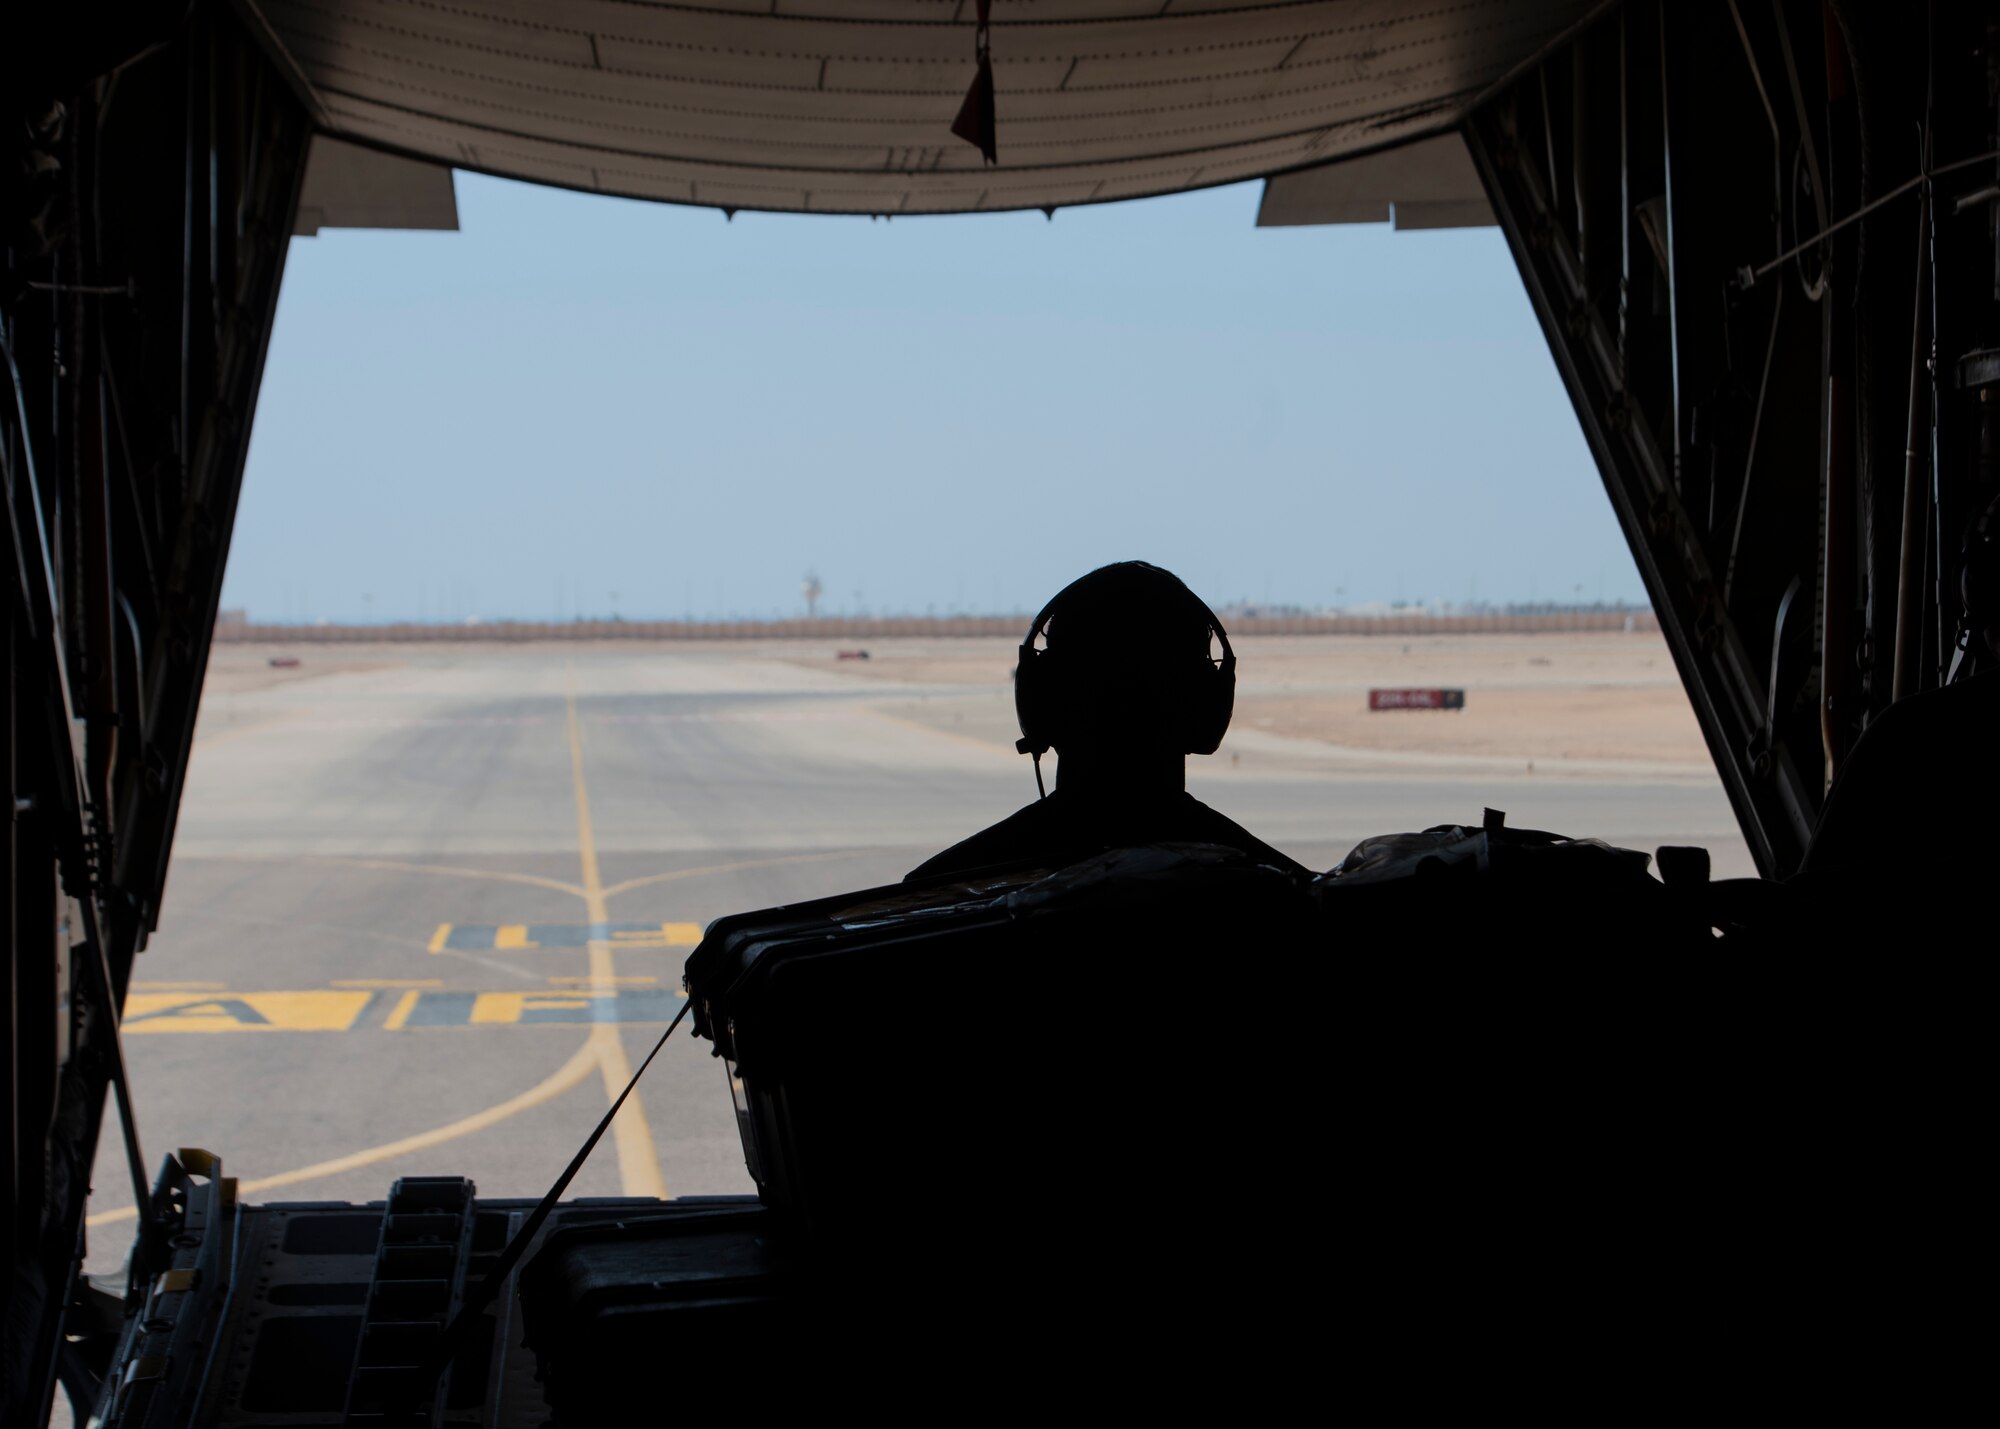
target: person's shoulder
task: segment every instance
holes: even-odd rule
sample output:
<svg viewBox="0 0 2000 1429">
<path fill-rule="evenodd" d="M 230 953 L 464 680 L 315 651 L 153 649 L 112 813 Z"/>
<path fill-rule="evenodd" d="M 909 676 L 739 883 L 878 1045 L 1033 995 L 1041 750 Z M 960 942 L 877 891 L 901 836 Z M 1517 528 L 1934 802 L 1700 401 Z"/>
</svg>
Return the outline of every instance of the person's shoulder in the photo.
<svg viewBox="0 0 2000 1429">
<path fill-rule="evenodd" d="M 1932 718 L 1967 724 L 1975 736 L 1983 740 L 1990 740 L 1995 717 L 2000 714 L 2000 668 L 1989 668 L 1951 685 L 1926 692 L 1915 701 L 1905 701 L 1904 705 L 1923 702 L 1922 707 Z"/>
<path fill-rule="evenodd" d="M 1893 847 L 1896 834 L 1952 827 L 1947 811 L 1990 790 L 1996 772 L 1995 753 L 2000 747 L 1989 734 L 2000 721 L 2000 670 L 1992 670 L 1897 701 L 1875 718 L 1840 767 L 1803 860 L 1802 872 L 1817 873 Z"/>
<path fill-rule="evenodd" d="M 1052 798 L 1032 802 L 1003 819 L 934 855 L 905 875 L 908 882 L 959 873 L 967 873 L 1016 861 L 1033 855 L 1044 841 L 1040 836 L 1051 816 Z"/>
<path fill-rule="evenodd" d="M 1186 816 L 1200 841 L 1236 848 L 1274 866 L 1298 872 L 1308 871 L 1294 859 L 1255 836 L 1237 822 L 1188 794 L 1183 794 Z"/>
<path fill-rule="evenodd" d="M 1963 761 L 1987 743 L 2000 709 L 2000 669 L 1987 671 L 1898 700 L 1872 720 L 1848 757 L 1847 768 L 1877 772 L 1878 766 L 1888 766 L 1901 773 L 1913 767 Z"/>
<path fill-rule="evenodd" d="M 1953 683 L 1912 694 L 1892 704 L 1869 725 L 1870 734 L 1882 729 L 1899 729 L 1963 718 L 1978 718 L 2000 707 L 2000 668 L 1984 670 Z"/>
</svg>

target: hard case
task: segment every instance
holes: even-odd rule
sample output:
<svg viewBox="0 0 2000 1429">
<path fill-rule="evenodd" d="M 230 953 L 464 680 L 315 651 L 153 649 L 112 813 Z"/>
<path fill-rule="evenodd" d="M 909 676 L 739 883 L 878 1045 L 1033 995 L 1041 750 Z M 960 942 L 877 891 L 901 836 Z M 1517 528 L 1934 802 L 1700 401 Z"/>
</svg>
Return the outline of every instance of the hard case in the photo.
<svg viewBox="0 0 2000 1429">
<path fill-rule="evenodd" d="M 913 1247 L 906 1270 L 921 1274 L 928 1246 L 1002 1257 L 1031 1246 L 1036 1254 L 1083 1232 L 1043 1223 L 1036 1194 L 1056 1190 L 1119 1195 L 1138 1210 L 1090 1232 L 1106 1270 L 1146 1238 L 1151 1198 L 1190 1184 L 1190 1162 L 1246 1165 L 1252 1181 L 1286 1174 L 1272 1147 L 1272 1087 L 1302 1050 L 1298 1038 L 1255 1039 L 1229 1009 L 1235 991 L 1264 977 L 1299 990 L 1313 962 L 1303 940 L 1311 907 L 1299 880 L 1237 851 L 1199 844 L 1116 850 L 1059 871 L 1023 871 L 953 884 L 875 890 L 721 920 L 686 964 L 696 1028 L 726 1061 L 750 1169 L 764 1199 L 822 1255 L 865 1244 L 872 1263 L 883 1261 L 885 1196 L 898 1198 L 891 1243 Z M 1249 1017 L 1277 1026 L 1287 1015 L 1262 1008 Z M 1242 1051 L 1217 1063 L 1217 1040 Z"/>
<path fill-rule="evenodd" d="M 698 1383 L 726 1383 L 736 1409 L 782 1404 L 765 1369 L 773 1355 L 791 1353 L 801 1343 L 797 1278 L 782 1243 L 773 1235 L 772 1212 L 747 1198 L 661 1204 L 657 1213 L 622 1215 L 567 1224 L 549 1233 L 521 1276 L 525 1344 L 534 1354 L 546 1401 L 565 1427 L 635 1422 L 634 1415 L 683 1396 L 661 1371 L 663 1350 L 682 1368 L 699 1367 Z"/>
</svg>

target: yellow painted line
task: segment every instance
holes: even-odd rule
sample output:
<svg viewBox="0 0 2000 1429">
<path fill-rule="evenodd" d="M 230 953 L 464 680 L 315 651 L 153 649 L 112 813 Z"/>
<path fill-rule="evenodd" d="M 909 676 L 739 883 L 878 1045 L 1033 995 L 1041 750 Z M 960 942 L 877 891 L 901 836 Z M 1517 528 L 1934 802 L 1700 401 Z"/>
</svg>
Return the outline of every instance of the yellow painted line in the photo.
<svg viewBox="0 0 2000 1429">
<path fill-rule="evenodd" d="M 635 1089 L 613 1123 L 614 1142 L 618 1155 L 623 1193 L 628 1196 L 666 1199 L 668 1192 L 659 1165 L 657 1147 Z M 596 1024 L 589 1037 L 595 1048 L 608 1102 L 615 1099 L 632 1079 L 632 1069 L 615 1024 Z M 609 955 L 594 944 L 590 952 L 594 966 L 600 956 L 609 964 Z"/>
<path fill-rule="evenodd" d="M 122 1027 L 127 1034 L 286 1031 L 349 1031 L 371 997 L 366 991 L 307 991 L 134 993 L 127 997 Z"/>
<path fill-rule="evenodd" d="M 539 948 L 541 945 L 530 940 L 527 935 L 527 925 L 501 925 L 495 929 L 494 950 L 518 950 Z"/>
<path fill-rule="evenodd" d="M 668 871 L 627 880 L 604 890 L 607 899 L 643 886 L 678 880 L 791 864 L 855 858 L 875 851 L 866 848 L 778 856 Z"/>
<path fill-rule="evenodd" d="M 578 825 L 579 857 L 588 919 L 597 926 L 608 922 L 607 901 L 594 841 L 572 667 L 567 670 L 566 715 Z M 640 1093 L 635 1089 L 613 1122 L 614 1143 L 619 1161 L 622 1187 L 626 1195 L 665 1198 L 668 1190 L 659 1165 L 658 1150 L 644 1111 Z M 616 1025 L 600 1023 L 592 1027 L 589 1043 L 596 1051 L 607 1099 L 615 1101 L 632 1078 L 632 1069 Z M 591 939 L 587 945 L 592 990 L 615 996 L 615 963 L 610 939 Z"/>
<path fill-rule="evenodd" d="M 588 1012 L 594 1001 L 603 998 L 615 999 L 615 992 L 593 990 L 587 991 L 504 991 L 482 992 L 475 995 L 468 1020 L 468 1025 L 513 1025 L 521 1023 L 526 1012 L 537 1011 Z"/>
<path fill-rule="evenodd" d="M 384 1030 L 396 1031 L 403 1028 L 419 999 L 420 992 L 413 988 L 402 994 L 384 1023 Z"/>
<path fill-rule="evenodd" d="M 130 984 L 131 991 L 182 991 L 221 990 L 226 984 L 219 982 L 149 982 L 135 981 Z"/>
<path fill-rule="evenodd" d="M 427 946 L 427 952 L 433 954 L 443 951 L 446 945 L 453 927 L 452 923 L 441 923 L 432 936 Z"/>
<path fill-rule="evenodd" d="M 566 727 L 571 757 L 574 795 L 578 822 L 579 853 L 582 876 L 582 886 L 590 920 L 594 923 L 608 921 L 599 905 L 605 896 L 594 840 L 594 828 L 591 817 L 574 687 L 573 672 L 569 672 L 569 688 L 566 694 Z"/>
<path fill-rule="evenodd" d="M 211 856 L 223 861 L 287 863 L 428 874 L 440 876 L 509 882 L 559 891 L 582 898 L 585 891 L 576 885 L 536 875 L 509 871 L 475 869 L 393 860 L 331 855 L 276 855 L 233 854 Z M 202 855 L 184 855 L 193 858 L 209 857 Z"/>
<path fill-rule="evenodd" d="M 608 980 L 614 984 L 621 986 L 634 986 L 657 985 L 659 981 L 658 977 L 646 976 L 618 976 Z M 545 980 L 553 984 L 579 984 L 592 985 L 599 981 L 586 976 L 550 976 Z"/>
<path fill-rule="evenodd" d="M 240 1181 L 237 1193 L 241 1196 L 339 1174 L 431 1148 L 489 1128 L 517 1114 L 552 1100 L 583 1082 L 599 1059 L 595 1047 L 587 1041 L 562 1067 L 541 1082 L 505 1102 L 438 1128 L 341 1157 L 265 1178 Z M 128 1207 L 100 1212 L 87 1218 L 87 1225 L 94 1227 L 134 1219 L 136 1208 Z"/>
<path fill-rule="evenodd" d="M 668 946 L 694 947 L 702 941 L 703 928 L 701 924 L 689 922 L 669 922 L 661 925 L 664 938 Z"/>
<path fill-rule="evenodd" d="M 380 979 L 369 979 L 365 980 L 333 980 L 329 985 L 335 988 L 383 989 L 414 988 L 439 988 L 443 986 L 442 981 L 437 979 L 416 980 Z"/>
</svg>

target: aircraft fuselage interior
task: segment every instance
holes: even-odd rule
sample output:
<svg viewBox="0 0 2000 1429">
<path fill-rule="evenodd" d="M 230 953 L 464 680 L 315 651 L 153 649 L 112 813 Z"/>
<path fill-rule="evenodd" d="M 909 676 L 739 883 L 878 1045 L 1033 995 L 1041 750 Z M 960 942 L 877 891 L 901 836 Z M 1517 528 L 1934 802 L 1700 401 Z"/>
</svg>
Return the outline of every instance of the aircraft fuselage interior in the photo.
<svg viewBox="0 0 2000 1429">
<path fill-rule="evenodd" d="M 1376 1406 L 1913 1411 L 1950 1400 L 1971 1359 L 1978 1187 L 1973 965 L 1988 926 L 2000 603 L 2000 7 L 1873 0 L 1184 0 L 782 0 L 769 4 L 210 0 L 160 7 L 87 0 L 8 16 L 1 436 L 14 573 L 4 634 L 9 956 L 0 1423 L 137 1425 L 591 1425 L 838 1404 L 944 1416 L 1001 1403 L 1284 1413 L 1331 1397 Z M 1716 878 L 1699 848 L 1621 851 L 1584 826 L 1543 835 L 1489 815 L 1382 839 L 1310 878 L 1205 844 L 1116 849 L 1067 867 L 1002 868 L 743 911 L 710 924 L 687 959 L 672 1036 L 714 1050 L 756 1196 L 488 1199 L 463 1175 L 401 1176 L 369 1204 L 251 1199 L 210 1152 L 147 1144 L 120 1031 L 137 962 L 159 921 L 265 362 L 292 236 L 341 227 L 452 227 L 450 169 L 668 204 L 970 225 L 1261 179 L 1264 223 L 1495 224 L 1503 234 L 1759 877 Z M 138 1210 L 123 1276 L 84 1274 L 85 1215 L 102 1139 Z M 1176 1192 L 1187 1158 L 1219 1145 L 1261 1174 L 1242 1198 Z M 1191 1074 L 1192 1041 L 1229 1049 L 1240 1084 Z M 1074 1170 L 1058 1187 L 1011 1175 L 1020 1146 Z M 1133 975 L 1150 948 L 1186 948 L 1168 984 Z M 1443 421 L 1476 364 L 1434 378 Z"/>
</svg>

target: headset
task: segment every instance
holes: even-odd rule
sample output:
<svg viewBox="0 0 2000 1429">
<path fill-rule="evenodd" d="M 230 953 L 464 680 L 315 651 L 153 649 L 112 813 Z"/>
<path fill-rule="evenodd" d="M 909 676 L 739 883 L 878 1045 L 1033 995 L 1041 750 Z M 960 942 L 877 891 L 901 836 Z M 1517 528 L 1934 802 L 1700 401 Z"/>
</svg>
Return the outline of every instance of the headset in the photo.
<svg viewBox="0 0 2000 1429">
<path fill-rule="evenodd" d="M 1037 647 L 1037 639 L 1046 637 L 1048 624 L 1067 605 L 1083 597 L 1085 588 L 1113 573 L 1143 574 L 1155 580 L 1165 593 L 1183 603 L 1188 615 L 1198 614 L 1223 653 L 1197 664 L 1189 662 L 1185 688 L 1173 691 L 1172 707 L 1179 719 L 1178 740 L 1181 750 L 1189 754 L 1211 755 L 1221 742 L 1233 712 L 1235 657 L 1224 627 L 1206 604 L 1173 573 L 1144 562 L 1130 561 L 1102 567 L 1065 586 L 1039 612 L 1021 644 L 1015 679 L 1015 705 L 1022 735 L 1015 748 L 1034 757 L 1038 789 L 1042 789 L 1039 759 L 1060 740 L 1061 711 L 1069 694 L 1061 653 Z"/>
</svg>

